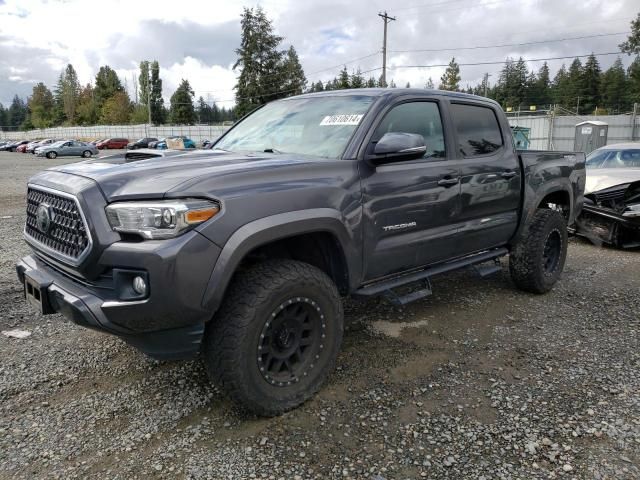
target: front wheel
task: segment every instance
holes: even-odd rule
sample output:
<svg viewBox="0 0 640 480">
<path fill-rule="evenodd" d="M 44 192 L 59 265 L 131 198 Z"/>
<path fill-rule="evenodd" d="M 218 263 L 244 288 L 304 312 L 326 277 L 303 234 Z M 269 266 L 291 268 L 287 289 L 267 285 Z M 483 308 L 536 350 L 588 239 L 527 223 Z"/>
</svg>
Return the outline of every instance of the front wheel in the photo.
<svg viewBox="0 0 640 480">
<path fill-rule="evenodd" d="M 82 157 L 87 158 L 91 157 L 91 152 L 87 150 L 82 153 Z"/>
<path fill-rule="evenodd" d="M 52 151 L 53 152 L 48 152 L 46 155 L 47 158 L 51 159 L 55 159 L 57 157 L 57 153 Z"/>
<path fill-rule="evenodd" d="M 567 227 L 564 217 L 558 211 L 547 209 L 538 209 L 530 220 L 523 233 L 522 238 L 511 251 L 509 264 L 511 276 L 517 287 L 523 290 L 535 293 L 544 293 L 549 291 L 558 280 L 562 272 L 566 258 L 568 238 Z"/>
<path fill-rule="evenodd" d="M 308 399 L 318 390 L 334 367 L 341 343 L 343 331 L 343 313 L 341 300 L 335 285 L 325 273 L 310 264 L 289 260 L 272 260 L 251 267 L 236 274 L 229 287 L 223 304 L 206 330 L 203 351 L 207 371 L 211 379 L 222 386 L 234 400 L 246 409 L 258 415 L 269 416 L 277 415 L 300 405 Z"/>
</svg>

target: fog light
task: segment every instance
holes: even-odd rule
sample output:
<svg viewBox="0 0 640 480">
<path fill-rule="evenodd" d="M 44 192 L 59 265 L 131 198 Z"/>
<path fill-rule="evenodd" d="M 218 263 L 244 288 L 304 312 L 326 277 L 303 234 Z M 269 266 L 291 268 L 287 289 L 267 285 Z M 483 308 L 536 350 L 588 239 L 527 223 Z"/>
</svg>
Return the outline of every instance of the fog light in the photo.
<svg viewBox="0 0 640 480">
<path fill-rule="evenodd" d="M 132 286 L 134 291 L 139 294 L 142 295 L 146 293 L 147 287 L 145 280 L 141 276 L 137 276 L 133 279 L 133 283 Z"/>
</svg>

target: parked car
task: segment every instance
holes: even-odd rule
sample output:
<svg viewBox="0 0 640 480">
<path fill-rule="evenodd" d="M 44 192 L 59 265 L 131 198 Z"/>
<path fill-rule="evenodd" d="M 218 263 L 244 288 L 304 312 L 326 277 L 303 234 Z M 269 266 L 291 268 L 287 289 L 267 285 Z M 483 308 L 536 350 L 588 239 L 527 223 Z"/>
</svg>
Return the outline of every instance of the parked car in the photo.
<svg viewBox="0 0 640 480">
<path fill-rule="evenodd" d="M 159 149 L 166 149 L 168 148 L 167 144 L 167 140 L 182 140 L 182 144 L 184 149 L 195 149 L 196 145 L 193 140 L 185 136 L 172 136 L 159 141 L 156 143 L 154 148 Z"/>
<path fill-rule="evenodd" d="M 59 156 L 78 156 L 88 158 L 99 153 L 97 147 L 89 143 L 76 141 L 77 140 L 64 140 L 45 146 L 37 148 L 36 155 L 42 157 L 42 156 L 53 159 Z"/>
<path fill-rule="evenodd" d="M 156 142 L 159 140 L 156 138 L 150 137 L 146 137 L 140 139 L 135 142 L 130 143 L 127 145 L 127 149 L 130 150 L 138 149 L 143 148 L 149 148 L 149 143 L 152 142 Z"/>
<path fill-rule="evenodd" d="M 187 152 L 128 152 L 92 166 L 92 161 L 54 167 L 28 180 L 25 238 L 35 253 L 20 260 L 16 269 L 28 302 L 44 314 L 61 312 L 78 324 L 118 335 L 155 358 L 181 358 L 201 355 L 211 379 L 224 388 L 239 406 L 261 415 L 276 415 L 302 404 L 321 387 L 336 363 L 343 335 L 342 295 L 368 297 L 383 295 L 399 306 L 431 295 L 431 281 L 436 274 L 473 266 L 483 276 L 503 270 L 496 260 L 509 254 L 510 273 L 517 288 L 534 293 L 548 292 L 560 278 L 567 251 L 567 223 L 572 224 L 582 207 L 585 176 L 585 154 L 572 152 L 516 151 L 507 118 L 496 101 L 453 92 L 410 89 L 363 89 L 316 93 L 274 101 L 248 115 L 218 139 L 213 149 Z M 494 184 L 501 195 L 485 196 L 487 184 Z M 69 218 L 80 219 L 72 231 L 66 223 Z M 418 287 L 409 293 L 398 287 Z"/>
<path fill-rule="evenodd" d="M 35 153 L 35 151 L 38 147 L 42 147 L 53 144 L 54 143 L 60 141 L 60 139 L 47 139 L 36 142 L 31 142 L 31 143 L 27 145 L 26 152 L 29 153 Z"/>
<path fill-rule="evenodd" d="M 148 148 L 153 149 L 155 149 L 157 144 L 166 140 L 166 138 L 164 137 L 162 138 L 158 139 L 160 140 L 152 141 L 148 142 Z"/>
<path fill-rule="evenodd" d="M 30 143 L 23 143 L 19 145 L 18 145 L 15 150 L 18 153 L 26 153 L 26 151 L 27 145 Z"/>
<path fill-rule="evenodd" d="M 0 151 L 6 151 L 15 152 L 17 148 L 21 145 L 29 143 L 29 141 L 28 140 L 24 140 L 22 141 L 15 141 L 9 142 L 2 147 L 0 147 Z"/>
<path fill-rule="evenodd" d="M 122 149 L 126 148 L 129 142 L 128 139 L 122 138 L 109 138 L 97 143 L 96 146 L 99 149 Z"/>
<path fill-rule="evenodd" d="M 592 152 L 587 156 L 587 175 L 585 191 L 585 203 L 582 213 L 576 223 L 576 233 L 589 239 L 596 244 L 604 243 L 623 248 L 633 248 L 640 247 L 640 143 L 606 145 Z"/>
</svg>

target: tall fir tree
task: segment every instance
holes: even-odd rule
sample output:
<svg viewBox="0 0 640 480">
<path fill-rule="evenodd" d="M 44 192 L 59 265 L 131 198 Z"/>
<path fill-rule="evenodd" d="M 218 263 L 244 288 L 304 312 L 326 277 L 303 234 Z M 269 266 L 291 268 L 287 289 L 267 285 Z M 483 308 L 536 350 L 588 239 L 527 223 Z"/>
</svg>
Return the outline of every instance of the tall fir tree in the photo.
<svg viewBox="0 0 640 480">
<path fill-rule="evenodd" d="M 98 109 L 101 109 L 105 102 L 116 93 L 125 91 L 117 74 L 110 66 L 101 66 L 97 74 L 95 79 L 94 96 Z"/>
<path fill-rule="evenodd" d="M 579 58 L 575 58 L 571 64 L 568 73 L 567 96 L 564 104 L 565 108 L 569 109 L 576 112 L 579 115 L 582 110 L 580 103 L 585 101 L 584 94 L 584 76 L 582 63 Z"/>
<path fill-rule="evenodd" d="M 431 90 L 435 88 L 433 80 L 431 77 L 429 77 L 425 84 L 425 88 L 427 89 L 431 89 Z"/>
<path fill-rule="evenodd" d="M 80 91 L 80 84 L 78 80 L 77 74 L 74 68 L 71 64 L 68 64 L 64 72 L 62 91 L 62 100 L 64 115 L 67 123 L 74 126 L 77 122 L 77 110 Z"/>
<path fill-rule="evenodd" d="M 461 79 L 460 74 L 460 69 L 459 65 L 455 61 L 455 57 L 451 59 L 445 71 L 441 77 L 439 88 L 440 90 L 457 91 L 461 88 L 459 84 Z"/>
<path fill-rule="evenodd" d="M 628 83 L 625 70 L 621 59 L 619 56 L 610 68 L 602 74 L 601 83 L 602 106 L 610 113 L 621 113 L 626 111 L 629 107 L 627 96 Z"/>
<path fill-rule="evenodd" d="M 306 87 L 307 81 L 296 51 L 294 47 L 290 46 L 283 58 L 283 64 L 280 68 L 282 73 L 282 95 L 286 97 L 287 96 L 298 95 L 303 93 Z"/>
<path fill-rule="evenodd" d="M 166 110 L 164 106 L 164 100 L 162 96 L 162 80 L 160 76 L 160 69 L 158 60 L 154 60 L 150 65 L 151 78 L 150 91 L 151 122 L 155 125 L 164 124 L 166 117 Z"/>
<path fill-rule="evenodd" d="M 601 77 L 602 73 L 598 62 L 595 55 L 591 54 L 587 59 L 583 68 L 581 97 L 585 98 L 581 103 L 582 111 L 588 114 L 594 114 L 596 108 L 601 100 L 600 88 L 601 86 Z"/>
<path fill-rule="evenodd" d="M 14 128 L 18 128 L 24 123 L 27 118 L 28 109 L 26 104 L 24 100 L 17 95 L 15 95 L 10 106 L 8 110 L 8 124 Z"/>
<path fill-rule="evenodd" d="M 347 89 L 351 88 L 350 79 L 346 66 L 344 66 L 340 73 L 338 77 L 338 81 L 337 88 L 340 89 Z"/>
<path fill-rule="evenodd" d="M 170 99 L 170 120 L 172 124 L 181 125 L 191 125 L 195 123 L 197 118 L 193 103 L 194 97 L 194 92 L 189 83 L 188 80 L 182 79 L 180 84 Z"/>
</svg>

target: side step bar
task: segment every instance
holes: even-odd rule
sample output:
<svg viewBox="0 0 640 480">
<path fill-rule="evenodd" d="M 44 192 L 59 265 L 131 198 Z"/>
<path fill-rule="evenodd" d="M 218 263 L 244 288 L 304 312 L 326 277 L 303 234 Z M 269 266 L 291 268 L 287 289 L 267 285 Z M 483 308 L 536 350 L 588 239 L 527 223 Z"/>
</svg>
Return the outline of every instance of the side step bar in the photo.
<svg viewBox="0 0 640 480">
<path fill-rule="evenodd" d="M 497 259 L 508 254 L 508 249 L 503 247 L 468 256 L 463 258 L 447 262 L 412 273 L 374 283 L 370 285 L 363 287 L 355 291 L 353 295 L 358 296 L 369 297 L 384 294 L 393 304 L 403 305 L 412 301 L 426 297 L 432 293 L 430 279 L 435 275 L 471 266 L 475 266 L 481 263 Z M 422 289 L 408 294 L 404 296 L 399 296 L 394 293 L 392 289 L 410 284 L 418 281 L 422 281 L 424 285 Z M 479 274 L 483 277 L 501 270 L 498 265 L 489 265 L 487 266 L 475 267 Z"/>
</svg>

